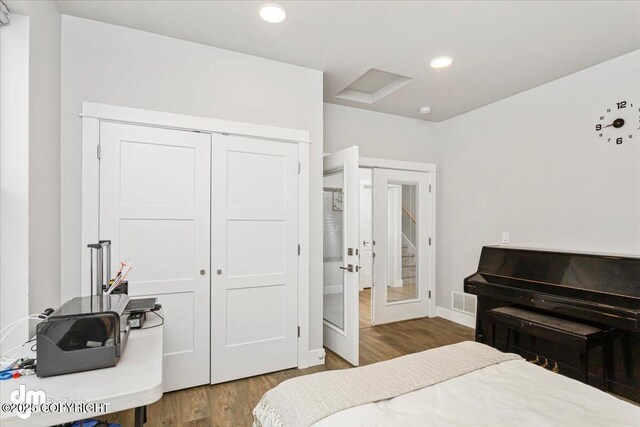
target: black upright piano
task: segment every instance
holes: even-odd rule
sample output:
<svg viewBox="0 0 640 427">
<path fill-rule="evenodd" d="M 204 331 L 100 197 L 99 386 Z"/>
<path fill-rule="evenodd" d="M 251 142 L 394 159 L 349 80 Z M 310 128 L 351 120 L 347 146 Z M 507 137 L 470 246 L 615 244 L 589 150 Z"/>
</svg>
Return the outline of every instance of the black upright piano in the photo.
<svg viewBox="0 0 640 427">
<path fill-rule="evenodd" d="M 478 271 L 464 280 L 464 292 L 477 295 L 476 341 L 490 344 L 494 342 L 492 325 L 489 311 L 496 308 L 512 306 L 564 319 L 594 326 L 612 331 L 611 356 L 590 358 L 588 366 L 589 383 L 599 383 L 606 376 L 606 390 L 640 403 L 640 257 L 564 252 L 495 246 L 482 247 Z M 574 355 L 563 346 L 537 338 L 524 337 L 518 337 L 516 349 L 509 349 L 529 359 L 541 353 L 559 363 L 561 373 L 572 377 L 571 369 L 561 369 L 575 364 L 571 359 Z"/>
</svg>

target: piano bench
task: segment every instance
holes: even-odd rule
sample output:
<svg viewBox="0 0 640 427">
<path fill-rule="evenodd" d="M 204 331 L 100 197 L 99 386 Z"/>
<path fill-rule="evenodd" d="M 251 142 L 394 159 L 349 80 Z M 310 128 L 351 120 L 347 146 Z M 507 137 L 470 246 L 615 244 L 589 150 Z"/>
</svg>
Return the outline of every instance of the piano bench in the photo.
<svg viewBox="0 0 640 427">
<path fill-rule="evenodd" d="M 578 353 L 579 365 L 577 369 L 580 373 L 580 380 L 588 385 L 589 372 L 588 368 L 589 352 L 592 348 L 602 347 L 604 359 L 610 358 L 611 346 L 610 330 L 601 329 L 596 327 L 515 307 L 499 307 L 487 311 L 492 323 L 493 336 L 492 341 L 496 348 L 496 324 L 507 328 L 507 337 L 504 351 L 508 352 L 512 331 L 575 348 Z M 603 363 L 602 389 L 606 390 L 607 376 L 606 367 L 608 363 Z"/>
</svg>

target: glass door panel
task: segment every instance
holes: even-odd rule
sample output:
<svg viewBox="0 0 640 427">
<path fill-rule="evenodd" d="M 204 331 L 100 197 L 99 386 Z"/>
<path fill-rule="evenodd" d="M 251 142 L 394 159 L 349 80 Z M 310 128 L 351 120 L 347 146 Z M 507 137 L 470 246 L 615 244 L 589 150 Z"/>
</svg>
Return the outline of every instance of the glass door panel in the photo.
<svg viewBox="0 0 640 427">
<path fill-rule="evenodd" d="M 387 273 L 386 292 L 387 302 L 394 302 L 418 298 L 418 271 L 416 261 L 418 243 L 416 242 L 417 236 L 417 192 L 418 186 L 414 184 L 405 184 L 398 182 L 388 182 L 387 187 L 388 213 L 387 246 Z"/>
<path fill-rule="evenodd" d="M 342 171 L 337 171 L 324 176 L 323 189 L 323 284 L 324 320 L 343 331 L 345 315 L 344 311 L 345 303 L 344 283 L 345 275 L 341 268 L 344 264 L 343 247 L 344 249 L 343 228 L 344 216 L 343 203 L 344 175 Z"/>
</svg>

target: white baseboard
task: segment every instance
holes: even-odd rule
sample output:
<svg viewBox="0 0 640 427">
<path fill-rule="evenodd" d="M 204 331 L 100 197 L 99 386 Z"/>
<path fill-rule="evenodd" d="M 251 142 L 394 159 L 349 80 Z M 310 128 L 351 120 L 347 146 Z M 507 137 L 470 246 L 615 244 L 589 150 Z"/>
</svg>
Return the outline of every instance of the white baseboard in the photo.
<svg viewBox="0 0 640 427">
<path fill-rule="evenodd" d="M 321 349 L 310 350 L 309 355 L 309 367 L 319 365 L 321 365 L 325 363 L 325 352 L 324 348 L 319 348 Z"/>
<path fill-rule="evenodd" d="M 475 329 L 476 321 L 476 317 L 462 312 L 439 306 L 436 306 L 436 316 L 441 317 L 459 324 Z"/>
</svg>

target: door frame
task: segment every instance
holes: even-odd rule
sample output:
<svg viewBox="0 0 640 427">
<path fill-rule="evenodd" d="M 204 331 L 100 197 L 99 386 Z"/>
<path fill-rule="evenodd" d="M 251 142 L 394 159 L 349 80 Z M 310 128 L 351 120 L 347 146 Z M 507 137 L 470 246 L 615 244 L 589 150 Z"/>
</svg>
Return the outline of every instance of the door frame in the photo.
<svg viewBox="0 0 640 427">
<path fill-rule="evenodd" d="M 436 204 L 437 196 L 437 165 L 434 163 L 425 163 L 366 157 L 359 157 L 359 167 L 364 168 L 377 169 L 375 168 L 398 170 L 421 172 L 428 172 L 430 177 L 430 190 L 428 194 L 429 211 L 429 215 L 432 220 L 429 225 L 428 233 L 432 240 L 428 252 L 429 261 L 427 265 L 429 272 L 429 291 L 431 291 L 431 297 L 429 301 L 429 317 L 436 317 L 436 306 L 437 292 L 436 285 L 437 227 Z M 373 303 L 371 306 L 371 314 L 373 319 Z"/>
<path fill-rule="evenodd" d="M 309 346 L 309 276 L 310 231 L 309 222 L 309 171 L 310 135 L 308 131 L 276 127 L 163 112 L 88 102 L 82 102 L 82 109 L 80 115 L 82 122 L 82 143 L 81 161 L 82 165 L 81 218 L 81 244 L 80 253 L 81 261 L 80 274 L 74 281 L 63 281 L 61 291 L 62 301 L 76 296 L 90 294 L 90 253 L 86 249 L 87 244 L 97 242 L 99 234 L 99 178 L 100 122 L 112 122 L 213 134 L 229 134 L 266 140 L 298 144 L 298 159 L 300 166 L 298 193 L 298 232 L 300 248 L 300 254 L 298 258 L 298 324 L 300 328 L 300 335 L 297 342 L 298 368 L 306 368 L 313 364 L 317 364 Z"/>
</svg>

